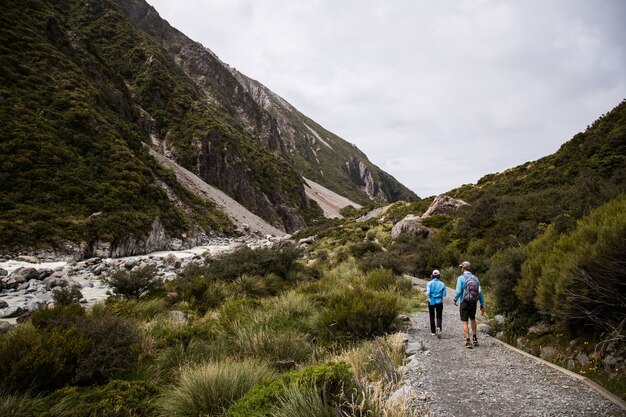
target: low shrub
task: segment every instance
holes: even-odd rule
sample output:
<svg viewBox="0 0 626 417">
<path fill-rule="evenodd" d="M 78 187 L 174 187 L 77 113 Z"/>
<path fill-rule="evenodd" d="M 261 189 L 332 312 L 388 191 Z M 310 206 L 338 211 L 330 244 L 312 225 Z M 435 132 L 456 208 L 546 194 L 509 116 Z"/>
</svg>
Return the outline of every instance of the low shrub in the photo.
<svg viewBox="0 0 626 417">
<path fill-rule="evenodd" d="M 196 417 L 201 415 L 222 416 L 226 415 L 226 409 L 242 397 L 253 387 L 272 377 L 273 373 L 270 368 L 261 363 L 248 360 L 240 362 L 227 360 L 218 362 L 209 362 L 194 368 L 187 368 L 182 371 L 178 383 L 162 395 L 158 402 L 162 414 L 170 416 L 185 416 Z"/>
<path fill-rule="evenodd" d="M 132 299 L 138 299 L 143 296 L 160 291 L 163 287 L 163 280 L 156 275 L 156 267 L 150 265 L 130 271 L 118 270 L 109 277 L 102 280 L 111 287 L 114 294 L 123 298 Z"/>
<path fill-rule="evenodd" d="M 40 393 L 56 389 L 72 382 L 75 375 L 79 359 L 88 354 L 90 347 L 90 342 L 76 327 L 60 328 L 53 328 L 41 330 L 29 325 L 23 325 L 17 327 L 7 334 L 0 338 L 0 389 L 10 392 L 25 392 Z"/>
<path fill-rule="evenodd" d="M 60 287 L 53 288 L 55 289 L 52 292 L 52 297 L 55 305 L 60 306 L 66 306 L 72 304 L 79 303 L 83 296 L 79 288 L 72 286 L 64 288 Z"/>
<path fill-rule="evenodd" d="M 72 304 L 38 311 L 31 316 L 31 325 L 20 326 L 6 336 L 0 339 L 0 358 L 3 362 L 0 366 L 1 387 L 18 392 L 30 390 L 36 393 L 58 388 L 66 384 L 104 384 L 111 378 L 120 376 L 133 369 L 137 357 L 138 333 L 134 326 L 124 319 L 116 316 L 100 316 L 87 315 L 80 305 Z M 20 352 L 19 356 L 15 358 L 15 352 Z"/>
<path fill-rule="evenodd" d="M 415 271 L 417 262 L 415 254 L 403 254 L 396 251 L 389 251 L 385 252 L 378 252 L 366 254 L 359 261 L 359 267 L 365 272 L 377 269 L 387 269 L 392 270 L 394 274 L 399 275 L 406 273 L 412 273 Z"/>
<path fill-rule="evenodd" d="M 355 386 L 354 377 L 348 364 L 340 362 L 309 366 L 301 370 L 287 372 L 275 380 L 266 382 L 253 388 L 238 401 L 228 409 L 228 416 L 233 417 L 258 417 L 272 415 L 277 409 L 279 398 L 284 397 L 290 387 L 317 387 L 320 391 L 319 395 L 325 396 L 327 402 L 331 405 L 339 405 L 346 394 L 353 392 Z"/>
<path fill-rule="evenodd" d="M 394 296 L 363 289 L 357 287 L 353 289 L 349 288 L 329 298 L 326 307 L 322 313 L 318 325 L 318 335 L 323 342 L 339 342 L 354 341 L 371 338 L 389 332 L 392 324 L 399 311 L 397 300 Z"/>
<path fill-rule="evenodd" d="M 79 328 L 89 342 L 89 349 L 86 354 L 79 357 L 73 383 L 81 385 L 103 384 L 113 378 L 122 376 L 132 370 L 136 362 L 138 355 L 139 334 L 134 326 L 122 317 L 110 316 L 108 317 L 92 317 L 88 320 L 79 323 Z"/>
<path fill-rule="evenodd" d="M 370 240 L 367 241 L 359 243 L 354 244 L 349 247 L 350 252 L 352 256 L 358 259 L 369 253 L 382 252 L 382 247 L 381 245 Z"/>
<path fill-rule="evenodd" d="M 388 290 L 395 287 L 397 280 L 392 271 L 387 269 L 376 269 L 368 272 L 365 278 L 365 287 L 372 290 L 377 291 Z"/>
<path fill-rule="evenodd" d="M 86 312 L 84 308 L 78 304 L 72 304 L 68 305 L 59 305 L 52 308 L 44 308 L 37 311 L 32 314 L 30 320 L 33 326 L 38 329 L 59 328 L 65 329 L 75 325 L 86 317 Z"/>
<path fill-rule="evenodd" d="M 270 274 L 275 274 L 282 278 L 287 278 L 289 273 L 297 268 L 296 260 L 301 256 L 301 250 L 290 244 L 285 244 L 270 248 L 261 248 L 253 249 L 246 247 L 234 252 L 228 253 L 213 261 L 204 269 L 206 278 L 231 281 L 244 274 L 264 276 Z"/>
</svg>

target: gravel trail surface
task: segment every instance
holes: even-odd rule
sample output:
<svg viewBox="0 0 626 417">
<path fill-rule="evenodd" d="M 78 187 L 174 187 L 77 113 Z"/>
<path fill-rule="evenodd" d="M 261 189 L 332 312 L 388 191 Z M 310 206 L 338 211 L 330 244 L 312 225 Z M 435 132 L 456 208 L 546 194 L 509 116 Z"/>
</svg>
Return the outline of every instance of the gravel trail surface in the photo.
<svg viewBox="0 0 626 417">
<path fill-rule="evenodd" d="M 454 290 L 449 288 L 444 303 L 442 339 L 431 335 L 427 309 L 412 316 L 407 353 L 411 355 L 406 376 L 409 384 L 420 396 L 422 401 L 430 402 L 430 415 L 435 416 L 615 416 L 626 416 L 626 412 L 581 381 L 540 362 L 509 349 L 487 335 L 479 334 L 479 346 L 473 349 L 466 348 L 458 310 L 453 304 Z M 425 287 L 426 281 L 416 280 L 417 284 Z"/>
</svg>

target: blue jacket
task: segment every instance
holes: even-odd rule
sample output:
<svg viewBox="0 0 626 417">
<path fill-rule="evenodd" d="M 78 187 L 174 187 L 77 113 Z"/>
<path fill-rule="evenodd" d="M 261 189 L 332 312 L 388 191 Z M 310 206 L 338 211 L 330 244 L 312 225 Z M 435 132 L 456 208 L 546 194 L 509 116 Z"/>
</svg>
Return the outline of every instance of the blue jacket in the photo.
<svg viewBox="0 0 626 417">
<path fill-rule="evenodd" d="M 437 278 L 435 277 L 430 281 L 428 283 L 426 289 L 426 296 L 428 297 L 430 305 L 441 304 L 443 301 L 443 297 L 447 296 L 446 291 L 446 285 Z"/>
<path fill-rule="evenodd" d="M 473 276 L 476 280 L 478 282 L 479 288 L 480 306 L 484 306 L 485 303 L 480 282 L 477 277 L 470 272 L 467 271 L 462 275 L 457 278 L 456 292 L 455 296 L 454 301 L 460 300 L 461 304 L 463 301 L 463 295 L 465 288 L 466 279 L 466 274 L 470 274 L 467 276 Z"/>
</svg>

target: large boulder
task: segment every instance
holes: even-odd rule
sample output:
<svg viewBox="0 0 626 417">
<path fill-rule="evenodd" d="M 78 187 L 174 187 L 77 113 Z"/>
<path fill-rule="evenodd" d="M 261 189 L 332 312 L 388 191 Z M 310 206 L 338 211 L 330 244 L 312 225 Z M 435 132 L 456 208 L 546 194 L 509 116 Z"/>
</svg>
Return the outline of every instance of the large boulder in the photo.
<svg viewBox="0 0 626 417">
<path fill-rule="evenodd" d="M 6 287 L 14 289 L 19 287 L 22 284 L 32 279 L 38 279 L 39 273 L 36 268 L 28 267 L 20 267 L 14 271 L 7 277 L 3 279 L 3 281 Z"/>
<path fill-rule="evenodd" d="M 444 215 L 450 213 L 455 212 L 461 208 L 469 205 L 468 203 L 462 200 L 456 199 L 443 194 L 437 196 L 423 215 L 422 218 L 426 218 L 431 216 L 440 215 Z"/>
<path fill-rule="evenodd" d="M 392 239 L 397 239 L 402 236 L 411 237 L 427 238 L 432 233 L 431 229 L 423 225 L 419 216 L 408 215 L 403 219 L 394 225 L 392 229 L 391 234 Z"/>
</svg>

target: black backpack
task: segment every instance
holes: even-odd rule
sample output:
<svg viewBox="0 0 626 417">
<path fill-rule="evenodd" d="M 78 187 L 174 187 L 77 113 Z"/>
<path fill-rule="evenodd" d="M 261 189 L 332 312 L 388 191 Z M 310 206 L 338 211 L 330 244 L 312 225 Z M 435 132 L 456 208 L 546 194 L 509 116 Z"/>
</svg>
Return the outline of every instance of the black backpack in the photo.
<svg viewBox="0 0 626 417">
<path fill-rule="evenodd" d="M 472 303 L 478 301 L 480 296 L 479 295 L 479 285 L 478 281 L 476 277 L 470 273 L 465 276 L 466 278 L 465 287 L 463 295 L 463 299 L 468 301 Z"/>
</svg>

